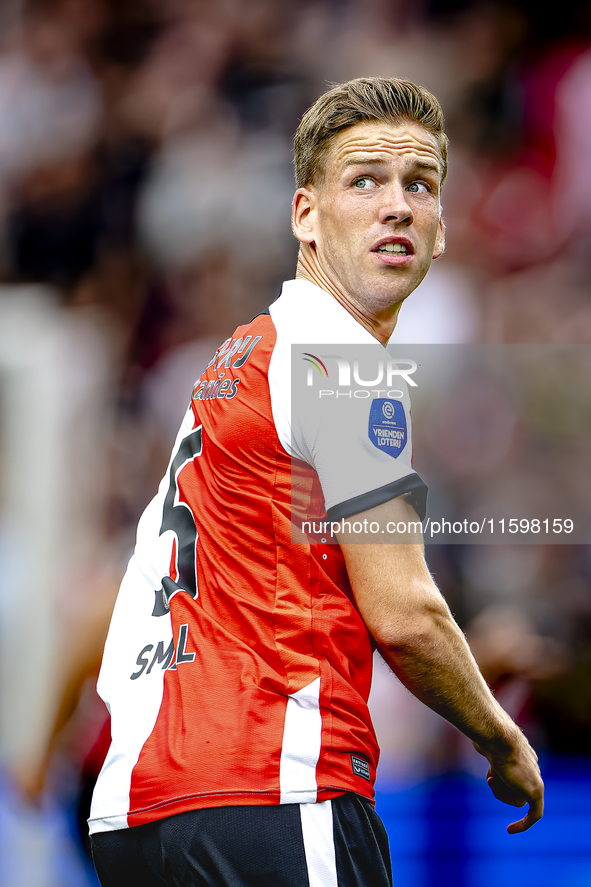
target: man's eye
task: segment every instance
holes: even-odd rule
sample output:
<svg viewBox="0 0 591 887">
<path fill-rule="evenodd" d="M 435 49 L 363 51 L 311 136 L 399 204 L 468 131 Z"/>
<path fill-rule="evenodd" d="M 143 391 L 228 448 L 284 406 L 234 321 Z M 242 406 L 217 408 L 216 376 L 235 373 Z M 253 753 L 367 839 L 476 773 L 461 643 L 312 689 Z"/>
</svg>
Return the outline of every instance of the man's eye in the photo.
<svg viewBox="0 0 591 887">
<path fill-rule="evenodd" d="M 422 182 L 413 182 L 408 186 L 407 190 L 413 193 L 426 193 L 431 190 L 426 183 Z"/>
<path fill-rule="evenodd" d="M 377 186 L 376 182 L 371 178 L 367 176 L 363 176 L 355 180 L 353 184 L 356 189 L 363 190 L 370 190 L 376 188 Z"/>
</svg>

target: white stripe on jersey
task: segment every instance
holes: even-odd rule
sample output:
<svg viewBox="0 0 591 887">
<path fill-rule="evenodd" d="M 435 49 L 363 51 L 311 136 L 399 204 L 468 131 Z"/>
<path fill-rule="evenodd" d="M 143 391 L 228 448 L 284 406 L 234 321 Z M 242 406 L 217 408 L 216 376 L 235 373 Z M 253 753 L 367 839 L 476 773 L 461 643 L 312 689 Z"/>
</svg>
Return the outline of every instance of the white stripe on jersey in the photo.
<svg viewBox="0 0 591 887">
<path fill-rule="evenodd" d="M 316 768 L 321 750 L 321 740 L 322 722 L 319 705 L 320 687 L 320 676 L 311 683 L 294 694 L 288 696 L 280 763 L 280 803 L 315 803 L 317 796 Z"/>
<path fill-rule="evenodd" d="M 332 802 L 329 800 L 315 804 L 311 803 L 301 804 L 300 809 L 304 846 L 309 879 L 309 887 L 338 887 L 334 840 Z"/>
<path fill-rule="evenodd" d="M 160 640 L 165 650 L 172 639 L 172 628 L 169 614 L 156 620 L 151 615 L 154 603 L 154 595 L 147 592 L 134 555 L 131 560 L 123 581 L 115 609 L 118 618 L 113 619 L 105 649 L 110 655 L 110 668 L 102 667 L 97 689 L 113 715 L 111 725 L 112 742 L 93 796 L 90 820 L 90 832 L 126 828 L 132 772 L 147 739 L 152 732 L 161 706 L 165 672 L 156 667 L 145 680 L 134 681 L 129 678 L 138 668 L 136 656 L 149 640 L 152 644 L 150 652 Z"/>
<path fill-rule="evenodd" d="M 96 689 L 112 714 L 111 729 L 112 741 L 93 795 L 89 823 L 90 833 L 127 828 L 132 774 L 144 746 L 153 731 L 163 699 L 165 672 L 160 665 L 146 671 L 138 681 L 132 680 L 130 676 L 138 671 L 138 653 L 150 645 L 145 655 L 151 657 L 161 642 L 163 650 L 167 650 L 173 638 L 170 614 L 157 618 L 153 618 L 154 594 L 169 571 L 174 533 L 168 531 L 160 535 L 164 503 L 170 482 L 169 477 L 172 462 L 183 440 L 193 431 L 194 417 L 192 410 L 188 409 L 178 434 L 168 467 L 157 494 L 144 511 L 138 526 L 136 550 L 130 561 L 119 593 L 105 646 L 105 654 Z"/>
</svg>

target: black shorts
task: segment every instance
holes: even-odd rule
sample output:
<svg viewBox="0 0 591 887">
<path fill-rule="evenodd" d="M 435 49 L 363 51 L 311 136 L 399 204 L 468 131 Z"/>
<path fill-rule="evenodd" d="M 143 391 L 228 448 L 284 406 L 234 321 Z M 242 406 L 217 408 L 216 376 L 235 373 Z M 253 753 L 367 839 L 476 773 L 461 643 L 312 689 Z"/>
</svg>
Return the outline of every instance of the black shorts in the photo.
<svg viewBox="0 0 591 887">
<path fill-rule="evenodd" d="M 195 810 L 132 828 L 94 834 L 92 840 L 94 860 L 102 887 L 165 887 L 314 887 L 393 887 L 388 840 L 383 824 L 367 799 L 351 793 L 316 804 L 223 807 Z"/>
</svg>

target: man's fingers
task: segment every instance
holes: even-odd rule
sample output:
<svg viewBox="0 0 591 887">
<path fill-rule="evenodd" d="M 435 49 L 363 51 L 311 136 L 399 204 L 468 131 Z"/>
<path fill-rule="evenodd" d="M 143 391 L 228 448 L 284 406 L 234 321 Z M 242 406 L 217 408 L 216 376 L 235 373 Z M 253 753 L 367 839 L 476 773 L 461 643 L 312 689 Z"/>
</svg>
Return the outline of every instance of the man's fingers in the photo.
<svg viewBox="0 0 591 887">
<path fill-rule="evenodd" d="M 535 823 L 532 822 L 528 823 L 528 815 L 523 819 L 515 822 L 508 825 L 507 830 L 508 834 L 516 834 L 521 833 L 526 830 Z"/>
<path fill-rule="evenodd" d="M 487 782 L 491 790 L 496 798 L 506 804 L 517 807 L 522 807 L 526 805 L 527 801 L 527 797 L 520 792 L 516 792 L 502 780 L 494 775 L 487 776 Z"/>
<path fill-rule="evenodd" d="M 507 832 L 510 834 L 515 834 L 523 832 L 527 830 L 542 818 L 543 814 L 543 798 L 531 800 L 528 813 L 523 819 L 510 824 L 507 828 Z"/>
<path fill-rule="evenodd" d="M 522 807 L 529 803 L 528 813 L 522 819 L 510 824 L 507 828 L 508 834 L 516 834 L 526 831 L 542 818 L 544 788 L 535 752 L 524 739 L 523 743 L 517 747 L 513 755 L 495 760 L 493 756 L 489 757 L 489 767 L 487 775 L 487 783 L 496 798 L 506 804 L 516 807 Z M 475 747 L 480 751 L 479 747 L 475 742 Z"/>
</svg>

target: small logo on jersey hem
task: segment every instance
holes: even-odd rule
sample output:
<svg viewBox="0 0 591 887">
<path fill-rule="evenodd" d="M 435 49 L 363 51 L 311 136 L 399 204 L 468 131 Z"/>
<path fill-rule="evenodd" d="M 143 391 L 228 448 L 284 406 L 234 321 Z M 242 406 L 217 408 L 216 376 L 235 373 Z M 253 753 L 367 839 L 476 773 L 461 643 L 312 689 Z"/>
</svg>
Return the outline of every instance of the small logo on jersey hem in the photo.
<svg viewBox="0 0 591 887">
<path fill-rule="evenodd" d="M 368 761 L 353 754 L 350 755 L 353 774 L 369 781 L 371 780 L 370 771 L 370 767 Z"/>
</svg>

